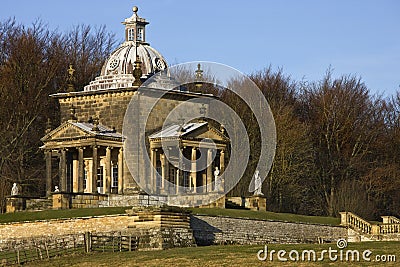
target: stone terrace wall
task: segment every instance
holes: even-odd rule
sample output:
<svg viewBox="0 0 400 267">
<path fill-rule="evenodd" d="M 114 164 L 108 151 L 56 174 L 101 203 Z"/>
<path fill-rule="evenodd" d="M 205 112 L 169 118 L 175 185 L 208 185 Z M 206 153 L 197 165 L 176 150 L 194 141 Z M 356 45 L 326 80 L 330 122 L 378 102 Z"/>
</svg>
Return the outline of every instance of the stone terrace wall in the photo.
<svg viewBox="0 0 400 267">
<path fill-rule="evenodd" d="M 295 223 L 272 221 L 251 219 L 239 218 L 233 218 L 218 216 L 211 216 L 193 215 L 191 218 L 191 226 L 197 245 L 227 244 L 255 244 L 278 243 L 316 243 L 322 240 L 325 242 L 334 242 L 340 238 L 347 238 L 347 229 L 340 226 L 335 226 L 301 223 Z"/>
<path fill-rule="evenodd" d="M 25 222 L 4 224 L 0 224 L 0 243 L 10 239 L 21 238 L 29 238 L 41 236 L 58 236 L 76 234 L 87 232 L 110 232 L 127 230 L 129 225 L 133 223 L 132 217 L 125 215 L 108 215 L 104 216 L 98 216 L 69 219 L 59 219 L 44 221 Z"/>
<path fill-rule="evenodd" d="M 347 238 L 347 229 L 340 226 L 335 226 L 301 223 L 294 223 L 238 218 L 233 218 L 217 216 L 211 216 L 191 215 L 191 226 L 197 245 L 225 244 L 254 244 L 277 243 L 316 243 L 320 239 L 329 242 L 333 242 L 340 238 Z M 80 234 L 85 232 L 100 233 L 122 231 L 138 231 L 139 229 L 127 228 L 134 226 L 134 217 L 126 215 L 109 215 L 105 216 L 99 216 L 69 219 L 61 219 L 45 221 L 26 222 L 5 224 L 0 224 L 0 243 L 17 238 L 29 238 L 43 236 L 58 236 L 76 234 Z"/>
</svg>

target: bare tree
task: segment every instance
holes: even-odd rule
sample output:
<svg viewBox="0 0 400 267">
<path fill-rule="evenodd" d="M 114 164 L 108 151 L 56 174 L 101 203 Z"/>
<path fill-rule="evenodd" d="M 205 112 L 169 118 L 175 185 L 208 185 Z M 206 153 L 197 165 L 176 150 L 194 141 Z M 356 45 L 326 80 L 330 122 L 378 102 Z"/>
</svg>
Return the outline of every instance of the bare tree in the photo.
<svg viewBox="0 0 400 267">
<path fill-rule="evenodd" d="M 49 31 L 43 23 L 38 21 L 27 27 L 18 24 L 13 20 L 8 20 L 0 24 L 0 98 L 2 102 L 0 109 L 0 160 L 0 178 L 1 182 L 0 199 L 0 210 L 4 210 L 4 196 L 9 194 L 11 183 L 16 182 L 21 185 L 24 194 L 40 195 L 44 188 L 44 170 L 43 153 L 39 151 L 40 139 L 44 134 L 48 117 L 55 123 L 59 120 L 58 106 L 48 95 L 65 91 L 66 84 L 65 79 L 72 52 L 69 44 L 73 41 L 70 36 L 75 36 L 73 31 L 69 34 L 63 35 L 55 31 Z M 80 39 L 81 42 L 74 47 L 80 51 L 76 56 L 83 58 L 84 62 L 80 66 L 77 72 L 82 84 L 88 83 L 93 75 L 99 71 L 101 63 L 108 54 L 114 41 L 112 36 L 107 34 L 103 27 L 94 34 L 89 29 L 82 26 L 85 31 L 84 38 Z"/>
<path fill-rule="evenodd" d="M 367 88 L 358 78 L 351 76 L 343 76 L 338 79 L 332 79 L 329 70 L 324 79 L 319 83 L 312 84 L 304 93 L 305 109 L 305 115 L 310 125 L 310 135 L 313 139 L 315 150 L 315 161 L 318 171 L 318 187 L 324 198 L 323 205 L 326 209 L 327 214 L 334 216 L 339 210 L 336 199 L 337 190 L 342 182 L 360 179 L 367 170 L 365 165 L 374 143 L 382 132 L 383 122 L 380 116 L 380 105 L 379 100 L 375 100 L 370 96 Z"/>
</svg>

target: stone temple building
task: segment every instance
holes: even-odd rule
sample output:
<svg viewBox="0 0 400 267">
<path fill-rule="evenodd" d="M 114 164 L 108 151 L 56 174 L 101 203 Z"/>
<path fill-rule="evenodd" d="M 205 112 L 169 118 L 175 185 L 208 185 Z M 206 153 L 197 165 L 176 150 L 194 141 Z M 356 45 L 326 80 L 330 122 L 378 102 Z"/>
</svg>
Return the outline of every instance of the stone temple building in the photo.
<svg viewBox="0 0 400 267">
<path fill-rule="evenodd" d="M 217 167 L 221 173 L 224 171 L 229 141 L 222 128 L 214 126 L 205 120 L 190 121 L 185 124 L 176 123 L 162 129 L 163 123 L 171 110 L 184 101 L 200 98 L 215 98 L 211 95 L 191 92 L 180 86 L 166 93 L 158 102 L 144 126 L 150 159 L 157 172 L 141 168 L 144 160 L 138 156 L 136 163 L 139 167 L 137 173 L 130 173 L 124 151 L 123 123 L 126 110 L 132 98 L 137 98 L 139 104 L 151 100 L 153 96 L 152 91 L 163 88 L 144 88 L 139 94 L 138 89 L 142 83 L 157 73 L 168 69 L 168 64 L 162 55 L 146 42 L 146 20 L 138 16 L 138 9 L 134 7 L 132 16 L 124 20 L 125 32 L 125 40 L 109 57 L 104 63 L 100 75 L 81 90 L 75 90 L 71 83 L 66 93 L 59 93 L 50 96 L 59 102 L 61 113 L 61 125 L 53 129 L 49 129 L 42 139 L 46 162 L 46 190 L 48 196 L 53 196 L 53 208 L 75 208 L 105 206 L 134 205 L 146 201 L 167 200 L 169 195 L 212 194 L 223 190 L 223 183 L 216 188 L 214 171 Z M 179 151 L 192 163 L 188 171 L 181 171 L 173 161 L 179 161 Z M 144 180 L 157 189 L 151 198 L 139 187 L 137 181 Z M 203 153 L 208 156 L 209 166 L 199 171 L 194 162 Z M 205 138 L 211 139 L 216 146 L 200 150 L 199 142 Z M 207 110 L 207 103 L 198 103 L 193 105 L 193 110 Z M 166 149 L 161 146 L 162 140 L 178 140 Z M 73 81 L 73 69 L 70 65 L 70 77 Z M 181 193 L 178 185 L 188 189 Z M 223 206 L 224 200 L 218 206 Z"/>
</svg>

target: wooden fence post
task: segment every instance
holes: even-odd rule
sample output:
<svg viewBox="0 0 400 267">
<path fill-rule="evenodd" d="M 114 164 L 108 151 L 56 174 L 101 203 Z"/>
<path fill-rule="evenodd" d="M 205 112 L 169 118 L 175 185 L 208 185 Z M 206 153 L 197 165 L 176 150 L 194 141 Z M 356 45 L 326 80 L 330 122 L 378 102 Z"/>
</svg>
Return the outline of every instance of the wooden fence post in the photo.
<svg viewBox="0 0 400 267">
<path fill-rule="evenodd" d="M 89 232 L 85 232 L 84 237 L 85 248 L 85 252 L 88 253 L 91 251 L 92 247 L 91 233 Z"/>
<path fill-rule="evenodd" d="M 17 249 L 17 262 L 20 266 L 21 263 L 20 262 L 20 256 L 19 249 Z"/>
</svg>

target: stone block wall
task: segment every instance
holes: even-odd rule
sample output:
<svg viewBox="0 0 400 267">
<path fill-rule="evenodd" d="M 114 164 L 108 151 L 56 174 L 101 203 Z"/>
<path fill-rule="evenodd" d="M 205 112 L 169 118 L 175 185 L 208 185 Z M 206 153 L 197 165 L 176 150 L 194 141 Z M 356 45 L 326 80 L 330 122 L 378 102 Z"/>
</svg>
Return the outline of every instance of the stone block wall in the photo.
<svg viewBox="0 0 400 267">
<path fill-rule="evenodd" d="M 71 204 L 72 208 L 96 208 L 100 206 L 99 203 L 100 203 L 107 200 L 107 196 L 106 195 L 88 194 L 75 194 L 77 195 L 72 195 Z"/>
<path fill-rule="evenodd" d="M 26 210 L 42 210 L 51 209 L 52 207 L 52 199 L 50 198 L 31 198 L 33 199 L 28 199 L 26 202 Z"/>
<path fill-rule="evenodd" d="M 122 195 L 112 194 L 98 202 L 98 207 L 139 207 L 158 206 L 162 206 L 167 200 L 167 196 L 151 196 L 142 194 L 130 195 Z"/>
<path fill-rule="evenodd" d="M 150 91 L 145 93 L 141 92 L 138 99 L 138 93 L 134 87 L 129 89 L 119 89 L 103 91 L 80 92 L 76 94 L 69 94 L 55 97 L 59 99 L 61 114 L 61 122 L 65 122 L 71 118 L 71 107 L 74 106 L 76 119 L 79 121 L 86 121 L 91 117 L 98 117 L 100 123 L 109 127 L 115 127 L 116 130 L 121 133 L 126 110 L 133 97 L 136 97 L 143 106 L 155 102 L 153 97 L 157 97 L 159 93 L 155 95 Z M 197 97 L 196 95 L 177 93 L 173 91 L 164 95 L 155 105 L 147 122 L 146 129 L 152 131 L 161 127 L 168 114 L 178 105 L 184 101 Z M 201 104 L 197 103 L 193 103 L 189 106 L 195 106 L 200 108 Z M 139 107 L 139 112 L 134 116 L 139 116 L 143 115 Z M 186 114 L 177 114 L 178 117 Z"/>
<path fill-rule="evenodd" d="M 20 238 L 29 238 L 42 236 L 46 237 L 67 235 L 74 234 L 82 234 L 86 232 L 104 232 L 123 231 L 128 230 L 128 226 L 133 222 L 132 218 L 126 215 L 108 215 L 106 216 L 98 216 L 78 218 L 68 219 L 57 219 L 44 221 L 24 222 L 0 224 L 0 243 L 11 239 Z"/>
<path fill-rule="evenodd" d="M 107 92 L 98 92 L 82 93 L 77 95 L 75 94 L 66 95 L 59 99 L 61 114 L 61 122 L 69 120 L 71 112 L 70 110 L 71 106 L 75 106 L 75 115 L 78 121 L 87 121 L 91 117 L 98 117 L 100 123 L 109 127 L 115 127 L 118 132 L 122 132 L 122 126 L 126 108 L 135 92 L 132 90 L 111 90 Z"/>
<path fill-rule="evenodd" d="M 209 216 L 193 215 L 191 218 L 191 226 L 197 245 L 232 244 L 256 244 L 279 243 L 316 243 L 321 240 L 328 242 L 334 242 L 338 239 L 343 238 L 347 238 L 347 229 L 340 226 L 335 226 L 314 224 L 302 223 L 294 223 L 273 221 L 238 218 L 234 218 L 218 216 Z"/>
<path fill-rule="evenodd" d="M 316 243 L 321 240 L 328 242 L 334 242 L 340 238 L 347 238 L 347 231 L 346 227 L 301 223 L 294 223 L 238 218 L 233 218 L 218 216 L 210 216 L 192 215 L 190 219 L 191 229 L 182 224 L 161 226 L 162 227 L 143 227 L 140 223 L 135 226 L 135 216 L 121 215 L 109 215 L 107 216 L 99 216 L 69 219 L 62 219 L 42 221 L 0 224 L 0 244 L 9 242 L 16 239 L 60 236 L 82 234 L 86 232 L 96 233 L 119 232 L 127 232 L 139 235 L 144 245 L 143 249 L 156 249 L 172 247 L 194 245 L 193 236 L 197 245 L 232 244 L 256 244 L 279 243 Z M 177 219 L 170 216 L 166 219 Z"/>
</svg>

